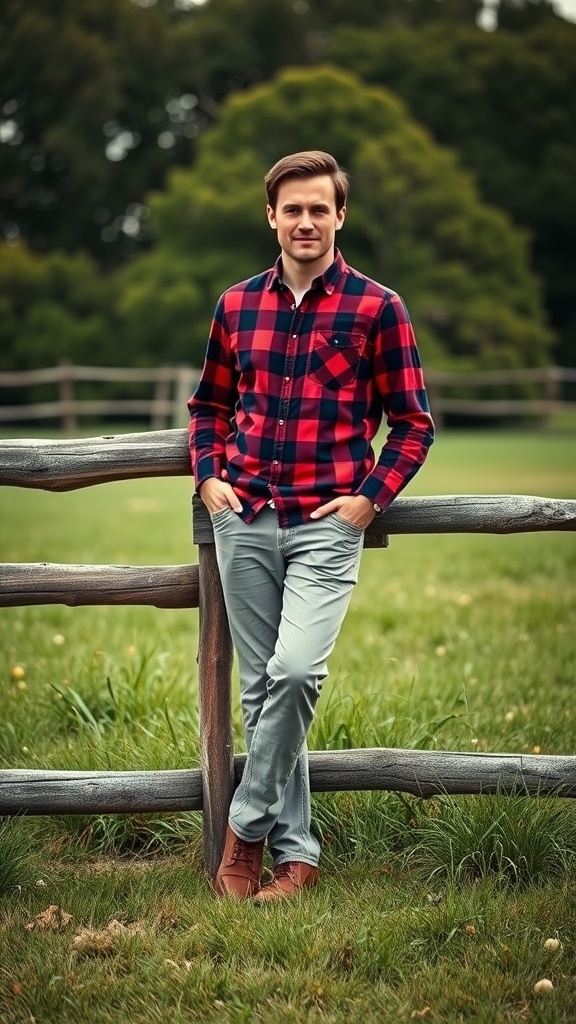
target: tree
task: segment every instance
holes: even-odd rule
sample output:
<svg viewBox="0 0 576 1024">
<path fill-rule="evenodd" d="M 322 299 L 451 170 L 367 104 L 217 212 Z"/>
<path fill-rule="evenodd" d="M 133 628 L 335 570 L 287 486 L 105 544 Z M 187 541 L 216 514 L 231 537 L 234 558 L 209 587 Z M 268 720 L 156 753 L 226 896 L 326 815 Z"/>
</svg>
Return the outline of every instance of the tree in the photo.
<svg viewBox="0 0 576 1024">
<path fill-rule="evenodd" d="M 286 71 L 273 82 L 228 98 L 217 125 L 202 136 L 194 169 L 173 171 L 165 191 L 149 197 L 157 243 L 156 262 L 142 258 L 131 266 L 132 298 L 122 313 L 142 330 L 148 294 L 159 294 L 158 267 L 173 264 L 202 298 L 202 315 L 194 322 L 188 314 L 174 330 L 179 339 L 187 335 L 189 357 L 197 363 L 202 359 L 209 317 L 218 294 L 231 283 L 259 271 L 274 259 L 278 248 L 264 217 L 263 175 L 272 162 L 287 152 L 310 148 L 328 148 L 351 173 L 353 187 L 343 246 L 349 262 L 402 293 L 412 311 L 425 359 L 436 365 L 493 366 L 535 365 L 545 363 L 551 336 L 544 323 L 537 282 L 528 267 L 526 239 L 501 212 L 481 204 L 471 177 L 462 170 L 453 154 L 437 146 L 427 132 L 410 119 L 402 103 L 385 90 L 364 86 L 355 76 L 327 67 Z"/>
<path fill-rule="evenodd" d="M 11 241 L 21 236 L 36 250 L 84 248 L 108 266 L 135 254 L 137 241 L 146 240 L 146 211 L 141 202 L 144 192 L 161 184 L 166 168 L 176 160 L 190 161 L 194 139 L 207 119 L 198 113 L 198 98 L 190 91 L 186 55 L 177 45 L 181 24 L 159 7 L 142 8 L 127 0 L 37 0 L 32 6 L 24 0 L 4 0 L 0 16 L 1 148 L 0 194 L 3 208 L 0 228 Z"/>
<path fill-rule="evenodd" d="M 203 170 L 195 182 L 207 205 L 196 210 L 196 233 L 205 230 L 207 258 L 184 251 L 177 266 L 163 265 L 169 245 L 154 253 L 146 194 L 163 187 L 167 169 L 193 165 L 199 138 L 211 123 L 227 116 L 227 96 L 253 88 L 287 64 L 309 67 L 326 58 L 402 95 L 415 118 L 424 122 L 438 141 L 457 150 L 479 181 L 484 199 L 505 209 L 532 234 L 532 263 L 545 281 L 548 310 L 564 340 L 555 357 L 561 361 L 575 361 L 576 310 L 571 299 L 576 257 L 573 248 L 575 148 L 573 131 L 575 96 L 573 49 L 576 28 L 557 18 L 547 0 L 500 0 L 500 20 L 507 30 L 487 34 L 474 27 L 479 0 L 356 0 L 275 0 L 272 24 L 269 0 L 212 0 L 200 6 L 185 0 L 38 0 L 32 7 L 23 0 L 5 0 L 0 11 L 0 156 L 0 231 L 11 244 L 21 238 L 32 251 L 87 252 L 104 271 L 126 264 L 120 283 L 125 290 L 119 311 L 129 331 L 124 340 L 136 357 L 154 358 L 158 306 L 144 314 L 146 281 L 163 281 L 161 297 L 177 351 L 186 349 L 189 334 L 175 323 L 186 308 L 199 338 L 206 327 L 208 296 L 235 276 L 231 260 L 212 245 L 213 228 L 202 211 L 218 209 L 220 218 L 242 219 L 242 210 L 220 208 L 222 170 L 216 159 L 213 184 Z M 226 184 L 238 189 L 237 169 L 253 150 L 260 170 L 272 149 L 247 130 L 239 151 L 227 156 L 232 170 Z M 190 171 L 184 171 L 181 186 L 175 169 L 165 205 L 156 201 L 154 216 L 158 232 L 173 206 L 175 236 L 181 229 L 176 191 L 186 192 Z M 252 220 L 250 234 L 238 248 L 239 265 L 256 266 L 272 246 Z M 300 98 L 305 117 L 311 116 L 314 129 L 306 138 L 321 137 L 327 122 Z M 302 127 L 290 123 L 281 146 L 289 150 Z M 324 96 L 326 117 L 339 118 L 339 107 Z M 361 151 L 352 117 L 347 123 L 356 156 Z M 334 123 L 330 136 L 346 150 Z M 225 251 L 230 243 L 225 226 L 221 235 Z M 185 293 L 175 283 L 187 274 Z M 148 249 L 148 259 L 130 261 Z"/>
<path fill-rule="evenodd" d="M 335 32 L 331 56 L 340 65 L 355 71 L 367 82 L 390 87 L 405 100 L 413 116 L 427 126 L 439 142 L 457 149 L 465 165 L 475 173 L 484 199 L 506 210 L 517 224 L 529 230 L 532 239 L 531 256 L 533 267 L 543 279 L 550 320 L 562 339 L 555 355 L 559 362 L 576 362 L 576 312 L 572 298 L 576 275 L 576 250 L 572 241 L 576 232 L 576 202 L 574 184 L 576 177 L 576 63 L 575 58 L 576 26 L 556 19 L 554 23 L 523 33 L 498 32 L 490 35 L 467 27 L 441 28 L 429 26 L 417 32 L 367 32 L 362 29 Z"/>
<path fill-rule="evenodd" d="M 52 253 L 44 257 L 29 250 L 23 242 L 14 245 L 0 244 L 0 367 L 4 370 L 22 369 L 50 366 L 64 359 L 95 364 L 123 363 L 111 310 L 114 304 L 114 283 L 98 275 L 92 262 L 87 256 L 79 254 Z"/>
<path fill-rule="evenodd" d="M 474 25 L 482 0 L 355 0 L 274 0 L 272 19 L 270 0 L 211 0 L 203 5 L 186 0 L 34 0 L 4 0 L 0 9 L 0 149 L 2 153 L 0 188 L 3 210 L 0 229 L 9 240 L 21 236 L 36 250 L 84 248 L 106 267 L 130 258 L 148 242 L 144 192 L 161 186 L 167 167 L 190 164 L 198 135 L 218 117 L 220 105 L 229 94 L 270 78 L 285 66 L 312 65 L 326 59 L 334 39 L 353 33 L 359 24 L 371 34 L 440 23 L 448 33 L 454 25 Z M 534 1 L 501 0 L 500 12 L 509 26 L 554 17 L 551 3 Z"/>
</svg>

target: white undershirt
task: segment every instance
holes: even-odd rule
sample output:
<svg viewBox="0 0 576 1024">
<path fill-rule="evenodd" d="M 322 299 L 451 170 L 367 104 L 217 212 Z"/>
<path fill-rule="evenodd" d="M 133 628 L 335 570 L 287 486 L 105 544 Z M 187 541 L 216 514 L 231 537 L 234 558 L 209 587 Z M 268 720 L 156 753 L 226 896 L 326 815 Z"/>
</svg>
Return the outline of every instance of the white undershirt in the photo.
<svg viewBox="0 0 576 1024">
<path fill-rule="evenodd" d="M 308 290 L 306 287 L 304 290 L 298 291 L 291 289 L 295 300 L 295 305 L 297 308 L 300 304 L 304 296 Z"/>
</svg>

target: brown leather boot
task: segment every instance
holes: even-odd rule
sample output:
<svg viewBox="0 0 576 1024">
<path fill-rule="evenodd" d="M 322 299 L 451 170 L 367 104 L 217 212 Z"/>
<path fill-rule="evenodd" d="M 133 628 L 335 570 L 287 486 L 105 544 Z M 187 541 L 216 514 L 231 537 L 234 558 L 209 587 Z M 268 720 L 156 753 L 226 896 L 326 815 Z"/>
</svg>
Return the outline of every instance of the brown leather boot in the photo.
<svg viewBox="0 0 576 1024">
<path fill-rule="evenodd" d="M 283 863 L 274 870 L 274 876 L 272 881 L 261 888 L 254 898 L 255 902 L 262 904 L 274 900 L 290 898 L 305 888 L 313 887 L 317 882 L 319 874 L 318 868 L 302 862 L 293 861 Z"/>
<path fill-rule="evenodd" d="M 254 842 L 247 842 L 239 838 L 228 824 L 226 834 L 224 853 L 213 884 L 214 889 L 221 895 L 229 895 L 239 899 L 251 898 L 259 891 L 264 844 L 264 839 Z"/>
</svg>

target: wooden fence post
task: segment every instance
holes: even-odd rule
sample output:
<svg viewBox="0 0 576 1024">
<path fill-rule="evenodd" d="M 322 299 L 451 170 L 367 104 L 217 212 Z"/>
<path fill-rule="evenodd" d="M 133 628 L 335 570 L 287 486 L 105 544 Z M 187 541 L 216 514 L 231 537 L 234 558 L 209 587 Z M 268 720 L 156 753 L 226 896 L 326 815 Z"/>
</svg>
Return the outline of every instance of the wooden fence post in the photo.
<svg viewBox="0 0 576 1024">
<path fill-rule="evenodd" d="M 542 420 L 542 428 L 547 431 L 551 428 L 555 409 L 559 400 L 559 386 L 560 380 L 556 367 L 551 366 L 544 368 L 544 397 L 546 404 L 546 410 L 543 415 Z"/>
<path fill-rule="evenodd" d="M 201 759 L 202 763 L 204 859 L 207 872 L 211 877 L 215 876 L 222 855 L 229 808 L 234 788 L 234 765 L 231 705 L 231 678 L 233 651 L 216 558 L 211 522 L 207 511 L 198 496 L 193 496 L 193 540 L 198 544 L 199 558 L 199 648 L 198 657 Z"/>
<path fill-rule="evenodd" d="M 187 402 L 191 395 L 199 378 L 199 371 L 189 366 L 184 365 L 180 365 L 176 368 L 175 391 L 171 426 L 174 428 L 187 428 L 190 419 L 187 407 Z"/>
<path fill-rule="evenodd" d="M 155 383 L 153 400 L 151 406 L 151 430 L 159 430 L 167 427 L 169 422 L 169 417 L 166 411 L 168 405 L 171 385 L 170 380 L 167 375 L 167 369 L 161 366 L 158 370 L 159 375 Z"/>
<path fill-rule="evenodd" d="M 60 361 L 59 368 L 59 389 L 60 411 L 61 420 L 63 431 L 69 435 L 76 433 L 78 427 L 76 407 L 74 393 L 74 369 L 68 360 Z"/>
</svg>

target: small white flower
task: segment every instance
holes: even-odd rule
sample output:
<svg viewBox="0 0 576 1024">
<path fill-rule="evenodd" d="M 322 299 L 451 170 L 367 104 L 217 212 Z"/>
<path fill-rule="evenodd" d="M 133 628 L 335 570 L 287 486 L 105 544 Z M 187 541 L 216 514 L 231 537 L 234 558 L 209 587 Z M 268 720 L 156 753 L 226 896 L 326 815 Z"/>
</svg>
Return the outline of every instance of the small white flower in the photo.
<svg viewBox="0 0 576 1024">
<path fill-rule="evenodd" d="M 560 947 L 560 943 L 559 939 L 555 938 L 549 938 L 544 941 L 543 946 L 545 950 L 552 951 L 557 951 Z"/>
<path fill-rule="evenodd" d="M 53 637 L 53 641 L 54 645 L 59 646 L 63 645 L 65 642 L 65 637 L 61 634 L 55 634 Z"/>
</svg>

